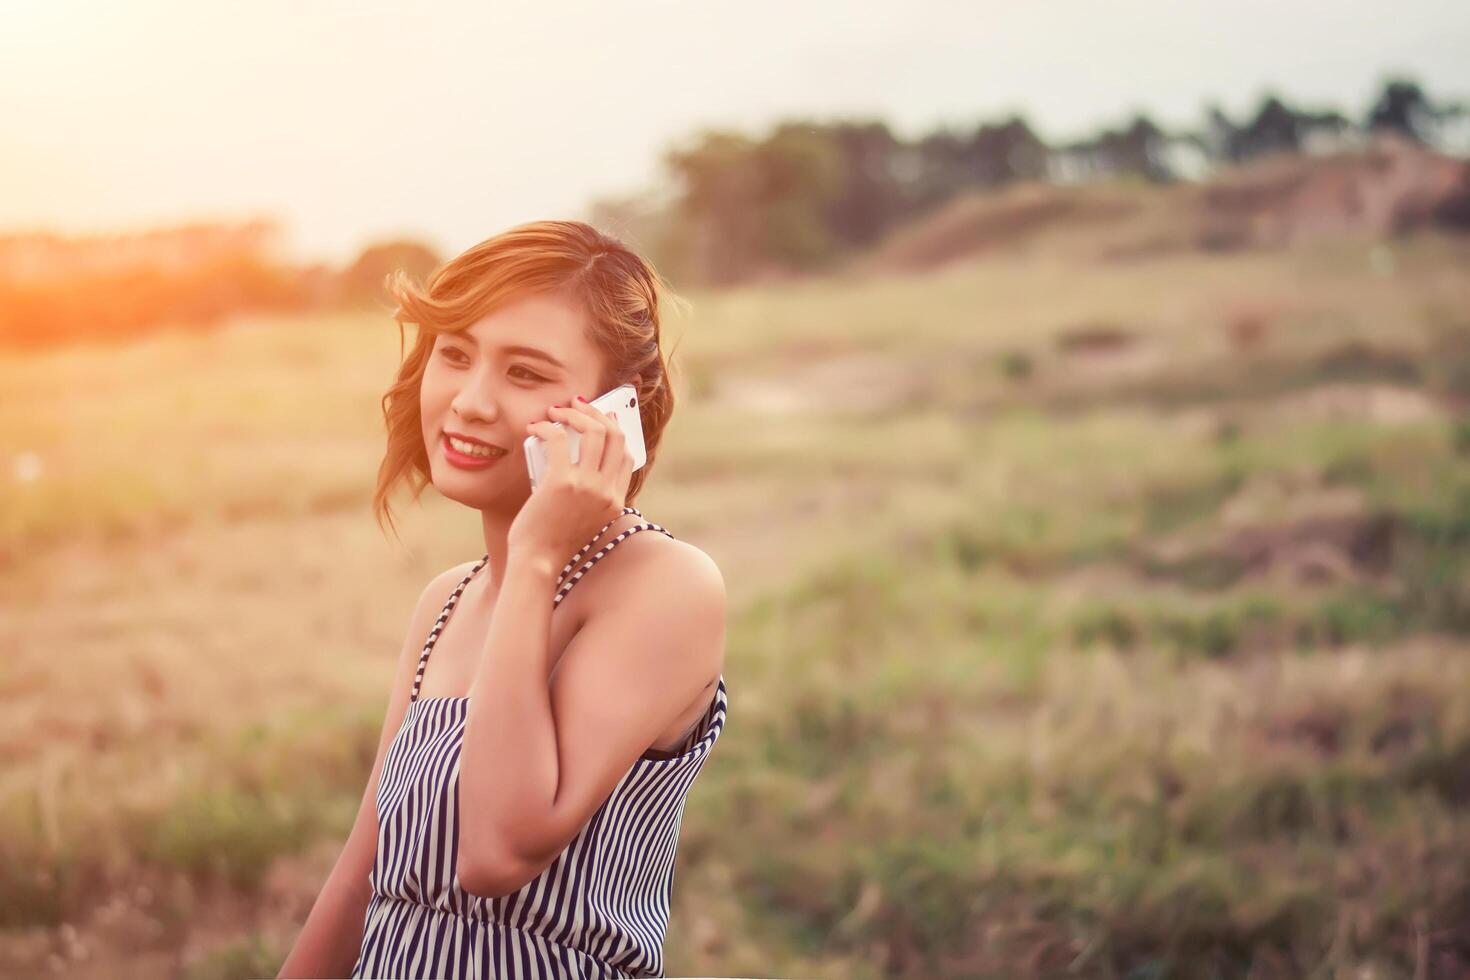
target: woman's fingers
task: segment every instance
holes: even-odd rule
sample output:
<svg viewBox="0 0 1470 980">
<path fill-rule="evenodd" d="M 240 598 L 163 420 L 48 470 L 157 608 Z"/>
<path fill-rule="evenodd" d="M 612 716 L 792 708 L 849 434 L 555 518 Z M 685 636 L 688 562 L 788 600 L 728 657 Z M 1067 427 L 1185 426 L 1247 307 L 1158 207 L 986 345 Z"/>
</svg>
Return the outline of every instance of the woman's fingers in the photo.
<svg viewBox="0 0 1470 980">
<path fill-rule="evenodd" d="M 605 464 L 605 447 L 607 440 L 606 417 L 588 404 L 579 402 L 569 406 L 554 406 L 548 411 L 557 421 L 561 421 L 577 430 L 580 435 L 579 458 L 576 466 L 580 469 L 591 473 L 599 472 Z"/>
<path fill-rule="evenodd" d="M 607 445 L 611 447 L 604 462 L 617 458 L 616 454 L 620 452 L 626 443 L 626 438 L 621 427 L 612 415 L 601 411 L 595 408 L 588 403 L 579 400 L 576 404 L 603 426 Z"/>
<path fill-rule="evenodd" d="M 547 445 L 548 470 L 547 477 L 560 473 L 570 465 L 568 439 L 567 431 L 547 420 L 539 420 L 527 424 L 528 433 L 540 437 Z"/>
<path fill-rule="evenodd" d="M 625 452 L 622 456 L 622 464 L 619 471 L 617 485 L 619 493 L 618 500 L 622 501 L 626 499 L 627 491 L 631 483 L 631 475 L 633 471 L 633 460 L 631 454 Z"/>
</svg>

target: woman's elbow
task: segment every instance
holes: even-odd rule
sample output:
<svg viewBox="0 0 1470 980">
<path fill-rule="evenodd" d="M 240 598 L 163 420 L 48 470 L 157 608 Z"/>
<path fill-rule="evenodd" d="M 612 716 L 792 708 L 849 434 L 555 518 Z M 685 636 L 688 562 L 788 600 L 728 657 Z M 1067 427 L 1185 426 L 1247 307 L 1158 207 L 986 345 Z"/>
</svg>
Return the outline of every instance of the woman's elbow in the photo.
<svg viewBox="0 0 1470 980">
<path fill-rule="evenodd" d="M 477 897 L 492 899 L 510 894 L 525 886 L 534 876 L 525 865 L 505 863 L 471 863 L 461 860 L 456 872 L 460 887 L 466 892 Z"/>
</svg>

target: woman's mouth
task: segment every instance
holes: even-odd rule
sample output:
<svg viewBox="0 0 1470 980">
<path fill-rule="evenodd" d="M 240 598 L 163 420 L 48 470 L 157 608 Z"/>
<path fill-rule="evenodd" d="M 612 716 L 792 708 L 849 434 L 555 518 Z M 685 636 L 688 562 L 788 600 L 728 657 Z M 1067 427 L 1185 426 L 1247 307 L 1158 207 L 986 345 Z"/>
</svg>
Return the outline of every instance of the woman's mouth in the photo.
<svg viewBox="0 0 1470 980">
<path fill-rule="evenodd" d="M 453 440 L 447 434 L 440 437 L 446 459 L 454 466 L 464 469 L 479 470 L 490 466 L 509 454 L 499 450 L 489 450 L 490 456 L 476 454 L 485 451 L 485 447 L 478 447 L 474 444 Z M 462 448 L 455 448 L 456 442 Z"/>
</svg>

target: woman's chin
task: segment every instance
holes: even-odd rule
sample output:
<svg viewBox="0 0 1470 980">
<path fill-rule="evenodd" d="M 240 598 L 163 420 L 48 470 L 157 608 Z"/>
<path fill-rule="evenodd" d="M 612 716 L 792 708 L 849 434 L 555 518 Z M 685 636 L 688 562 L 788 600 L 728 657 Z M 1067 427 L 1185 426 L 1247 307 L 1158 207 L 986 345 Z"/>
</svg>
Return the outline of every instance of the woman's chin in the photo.
<svg viewBox="0 0 1470 980">
<path fill-rule="evenodd" d="M 436 467 L 431 468 L 432 484 L 439 494 L 445 498 L 472 508 L 481 510 L 506 508 L 514 512 L 530 493 L 514 494 L 496 481 L 476 480 L 473 474 L 460 471 L 446 464 L 443 471 Z"/>
</svg>

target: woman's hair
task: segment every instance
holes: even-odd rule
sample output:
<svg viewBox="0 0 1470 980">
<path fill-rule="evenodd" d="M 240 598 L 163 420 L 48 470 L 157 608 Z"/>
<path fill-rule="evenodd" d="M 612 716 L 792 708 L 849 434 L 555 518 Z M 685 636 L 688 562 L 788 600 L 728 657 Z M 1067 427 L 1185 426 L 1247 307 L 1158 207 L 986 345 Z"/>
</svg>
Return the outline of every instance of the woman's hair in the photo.
<svg viewBox="0 0 1470 980">
<path fill-rule="evenodd" d="M 372 507 L 380 525 L 394 526 L 389 498 L 400 481 L 408 481 L 415 501 L 432 481 L 420 414 L 420 383 L 437 334 L 461 332 L 511 300 L 533 292 L 567 296 L 589 313 L 591 340 L 602 353 L 605 370 L 597 396 L 623 383 L 637 383 L 647 462 L 632 475 L 625 505 L 631 505 L 649 474 L 664 427 L 673 413 L 674 397 L 660 343 L 660 298 L 679 299 L 650 264 L 620 241 L 580 221 L 550 220 L 521 224 L 477 244 L 436 269 L 421 287 L 400 269 L 388 275 L 385 286 L 398 305 L 393 315 L 399 326 L 401 362 L 396 380 L 381 400 L 387 431 L 387 448 L 379 469 Z M 419 325 L 413 349 L 403 356 L 405 322 Z"/>
</svg>

